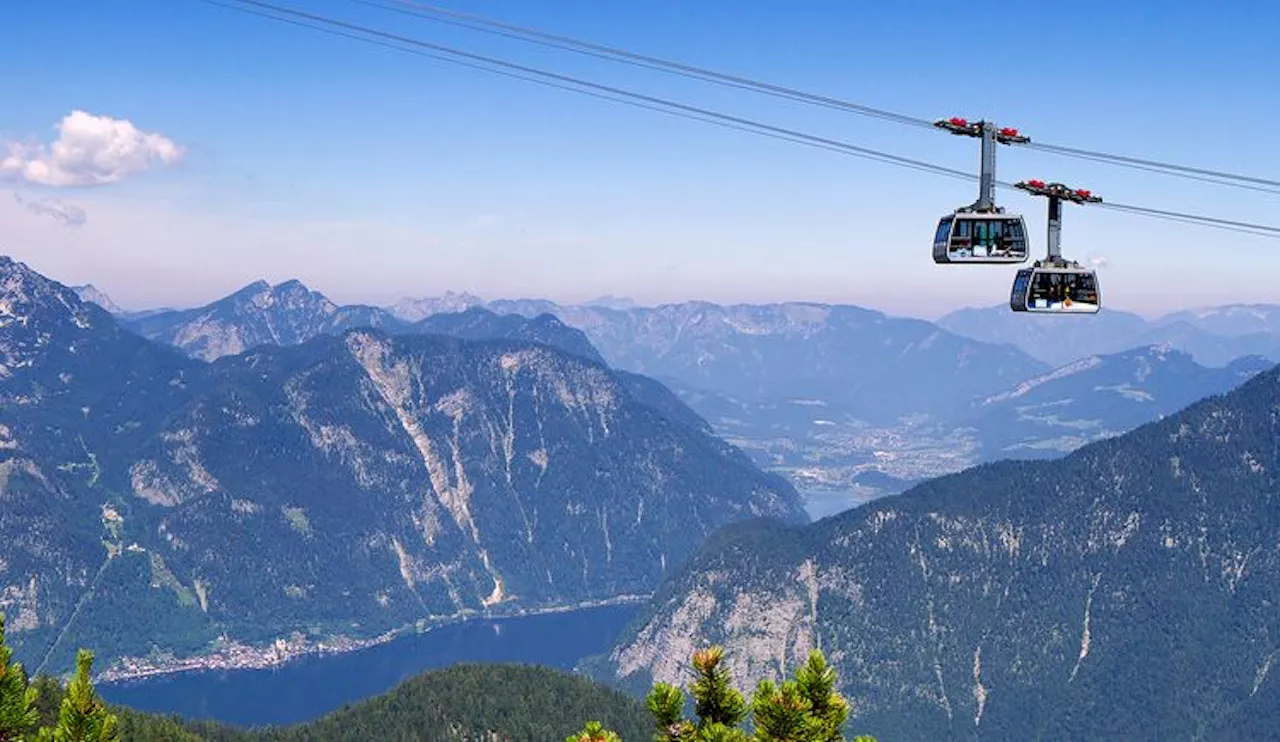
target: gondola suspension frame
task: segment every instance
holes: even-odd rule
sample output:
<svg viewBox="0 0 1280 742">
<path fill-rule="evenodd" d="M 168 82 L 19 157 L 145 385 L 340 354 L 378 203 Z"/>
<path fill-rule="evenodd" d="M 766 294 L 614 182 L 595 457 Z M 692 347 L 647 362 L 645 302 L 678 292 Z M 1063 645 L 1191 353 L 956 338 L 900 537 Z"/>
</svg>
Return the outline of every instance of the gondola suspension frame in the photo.
<svg viewBox="0 0 1280 742">
<path fill-rule="evenodd" d="M 1010 298 L 1012 311 L 1052 314 L 1096 314 L 1101 309 L 1101 294 L 1095 270 L 1082 267 L 1077 261 L 1064 259 L 1061 254 L 1062 201 L 1080 204 L 1101 203 L 1102 199 L 1088 190 L 1070 188 L 1060 183 L 1048 183 L 1038 180 L 1016 182 L 1015 186 L 1033 195 L 1048 197 L 1048 216 L 1046 257 L 1044 261 L 1037 260 L 1031 268 L 1020 269 L 1015 276 Z M 1060 303 L 1033 299 L 1033 295 L 1041 278 L 1057 276 L 1065 284 L 1068 280 L 1092 295 L 1093 301 L 1073 300 L 1069 295 Z"/>
<path fill-rule="evenodd" d="M 958 136 L 978 137 L 981 141 L 979 191 L 978 199 L 972 204 L 958 209 L 939 220 L 933 248 L 934 261 L 938 264 L 1023 264 L 1028 258 L 1027 230 L 1022 215 L 1008 214 L 995 204 L 997 144 L 1019 144 L 1029 142 L 1030 138 L 1013 128 L 999 126 L 986 120 L 971 122 L 963 118 L 953 117 L 934 122 L 934 126 Z M 986 242 L 986 255 L 978 256 L 974 251 L 978 242 Z"/>
</svg>

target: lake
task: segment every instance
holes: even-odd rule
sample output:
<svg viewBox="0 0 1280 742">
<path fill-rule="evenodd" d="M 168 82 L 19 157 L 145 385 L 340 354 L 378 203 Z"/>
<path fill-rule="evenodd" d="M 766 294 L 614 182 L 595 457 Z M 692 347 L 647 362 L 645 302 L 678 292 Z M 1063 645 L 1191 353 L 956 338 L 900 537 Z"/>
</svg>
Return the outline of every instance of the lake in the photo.
<svg viewBox="0 0 1280 742">
<path fill-rule="evenodd" d="M 192 672 L 96 686 L 108 702 L 152 712 L 175 713 L 190 718 L 206 718 L 243 726 L 298 723 L 315 719 L 342 706 L 384 693 L 402 681 L 430 669 L 472 662 L 537 664 L 569 671 L 583 657 L 607 651 L 641 606 L 636 604 L 581 609 L 568 612 L 498 619 L 478 619 L 400 638 L 384 644 L 344 654 L 306 657 L 274 669 Z"/>
<path fill-rule="evenodd" d="M 812 520 L 818 520 L 859 506 L 876 498 L 875 494 L 869 495 L 862 492 L 843 490 L 805 490 L 800 493 L 804 499 L 804 508 Z"/>
</svg>

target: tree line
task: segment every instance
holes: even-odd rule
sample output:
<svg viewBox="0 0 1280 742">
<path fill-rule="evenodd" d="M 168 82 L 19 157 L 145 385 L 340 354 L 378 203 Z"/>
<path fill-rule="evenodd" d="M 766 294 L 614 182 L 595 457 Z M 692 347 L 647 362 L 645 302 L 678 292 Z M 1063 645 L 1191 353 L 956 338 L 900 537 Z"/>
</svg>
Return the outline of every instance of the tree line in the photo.
<svg viewBox="0 0 1280 742">
<path fill-rule="evenodd" d="M 820 650 L 812 650 L 806 663 L 797 669 L 793 678 L 779 685 L 769 680 L 760 680 L 750 702 L 733 685 L 732 677 L 724 663 L 724 647 L 713 646 L 696 652 L 692 657 L 695 676 L 691 691 L 696 720 L 686 716 L 687 701 L 684 690 L 667 683 L 658 682 L 646 698 L 647 706 L 655 721 L 654 742 L 846 742 L 844 730 L 850 711 L 850 704 L 836 691 L 837 677 Z M 622 742 L 621 736 L 592 720 L 578 733 L 567 738 L 566 742 Z M 853 742 L 876 742 L 871 736 L 857 736 Z M 749 715 L 754 726 L 754 734 L 743 727 Z"/>
</svg>

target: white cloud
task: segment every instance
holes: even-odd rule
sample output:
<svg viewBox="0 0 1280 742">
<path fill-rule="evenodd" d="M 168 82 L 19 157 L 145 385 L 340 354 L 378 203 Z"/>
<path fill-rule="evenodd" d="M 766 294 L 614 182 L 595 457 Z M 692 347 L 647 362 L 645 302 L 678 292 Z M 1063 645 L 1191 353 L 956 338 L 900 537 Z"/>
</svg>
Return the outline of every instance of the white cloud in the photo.
<svg viewBox="0 0 1280 742">
<path fill-rule="evenodd" d="M 47 198 L 36 201 L 25 200 L 21 195 L 15 192 L 13 196 L 17 203 L 25 205 L 28 211 L 37 215 L 47 216 L 69 227 L 78 227 L 84 225 L 88 219 L 85 210 L 73 204 L 54 198 Z"/>
<path fill-rule="evenodd" d="M 31 183 L 48 186 L 84 186 L 114 183 L 129 175 L 145 171 L 157 165 L 174 165 L 182 159 L 186 151 L 170 139 L 158 133 L 142 131 L 127 120 L 94 115 L 75 109 L 56 125 L 59 135 L 51 145 L 8 142 L 0 153 L 0 176 L 15 177 Z"/>
</svg>

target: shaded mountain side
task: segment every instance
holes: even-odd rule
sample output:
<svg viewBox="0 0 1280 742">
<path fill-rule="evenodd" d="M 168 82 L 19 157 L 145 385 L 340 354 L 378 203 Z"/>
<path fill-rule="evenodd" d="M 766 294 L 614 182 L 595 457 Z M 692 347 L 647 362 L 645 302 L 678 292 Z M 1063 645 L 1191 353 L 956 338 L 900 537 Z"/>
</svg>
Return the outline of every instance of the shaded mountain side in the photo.
<svg viewBox="0 0 1280 742">
<path fill-rule="evenodd" d="M 805 520 L 797 493 L 782 479 L 761 472 L 738 450 L 684 420 L 664 414 L 662 392 L 580 357 L 519 340 L 482 341 L 354 330 L 287 347 L 268 346 L 206 364 L 120 329 L 105 311 L 7 258 L 0 261 L 0 293 L 9 313 L 0 319 L 0 396 L 8 405 L 0 446 L 0 608 L 10 616 L 10 642 L 32 670 L 68 668 L 76 646 L 92 647 L 104 668 L 129 673 L 171 667 L 179 657 L 216 655 L 233 664 L 263 661 L 275 639 L 285 639 L 291 654 L 325 644 L 349 647 L 416 622 L 606 601 L 647 592 L 691 553 L 703 535 L 732 520 L 768 515 Z"/>
<path fill-rule="evenodd" d="M 1225 394 L 1205 399 L 1171 416 L 1053 461 L 1010 461 L 981 465 L 804 527 L 754 523 L 726 527 L 665 584 L 608 656 L 585 663 L 596 675 L 630 687 L 688 678 L 682 660 L 694 646 L 725 642 L 735 674 L 747 688 L 820 642 L 856 710 L 855 726 L 882 739 L 1269 739 L 1280 720 L 1274 661 L 1280 653 L 1280 617 L 1273 604 L 1280 587 L 1280 368 L 1272 368 Z"/>
<path fill-rule="evenodd" d="M 1014 348 L 993 346 L 962 338 L 922 320 L 892 317 L 859 307 L 805 303 L 721 306 L 704 302 L 690 302 L 652 308 L 560 307 L 553 310 L 565 323 L 581 329 L 611 365 L 694 389 L 709 390 L 747 401 L 774 403 L 792 399 L 821 400 L 873 422 L 888 423 L 913 414 L 946 415 L 965 408 L 972 398 L 996 393 L 1006 386 L 1050 368 Z"/>
<path fill-rule="evenodd" d="M 437 334 L 471 340 L 521 340 L 544 345 L 593 361 L 607 367 L 606 362 L 581 330 L 567 326 L 553 315 L 546 313 L 536 315 L 531 318 L 516 314 L 499 314 L 483 308 L 473 307 L 462 312 L 433 314 L 411 326 L 406 332 Z M 659 381 L 638 374 L 614 370 L 613 375 L 640 402 L 653 407 L 665 416 L 708 434 L 712 433 L 711 426 Z"/>
<path fill-rule="evenodd" d="M 684 402 L 677 393 L 658 381 L 642 375 L 614 370 L 614 375 L 633 397 L 638 402 L 650 406 L 668 418 L 710 435 L 716 434 L 711 425 L 693 409 Z"/>
<path fill-rule="evenodd" d="M 552 314 L 540 314 L 530 318 L 512 314 L 502 315 L 477 307 L 459 313 L 431 315 L 408 328 L 412 332 L 446 335 L 470 340 L 499 339 L 521 340 L 553 347 L 607 366 L 605 360 L 581 331 L 567 326 Z"/>
</svg>

